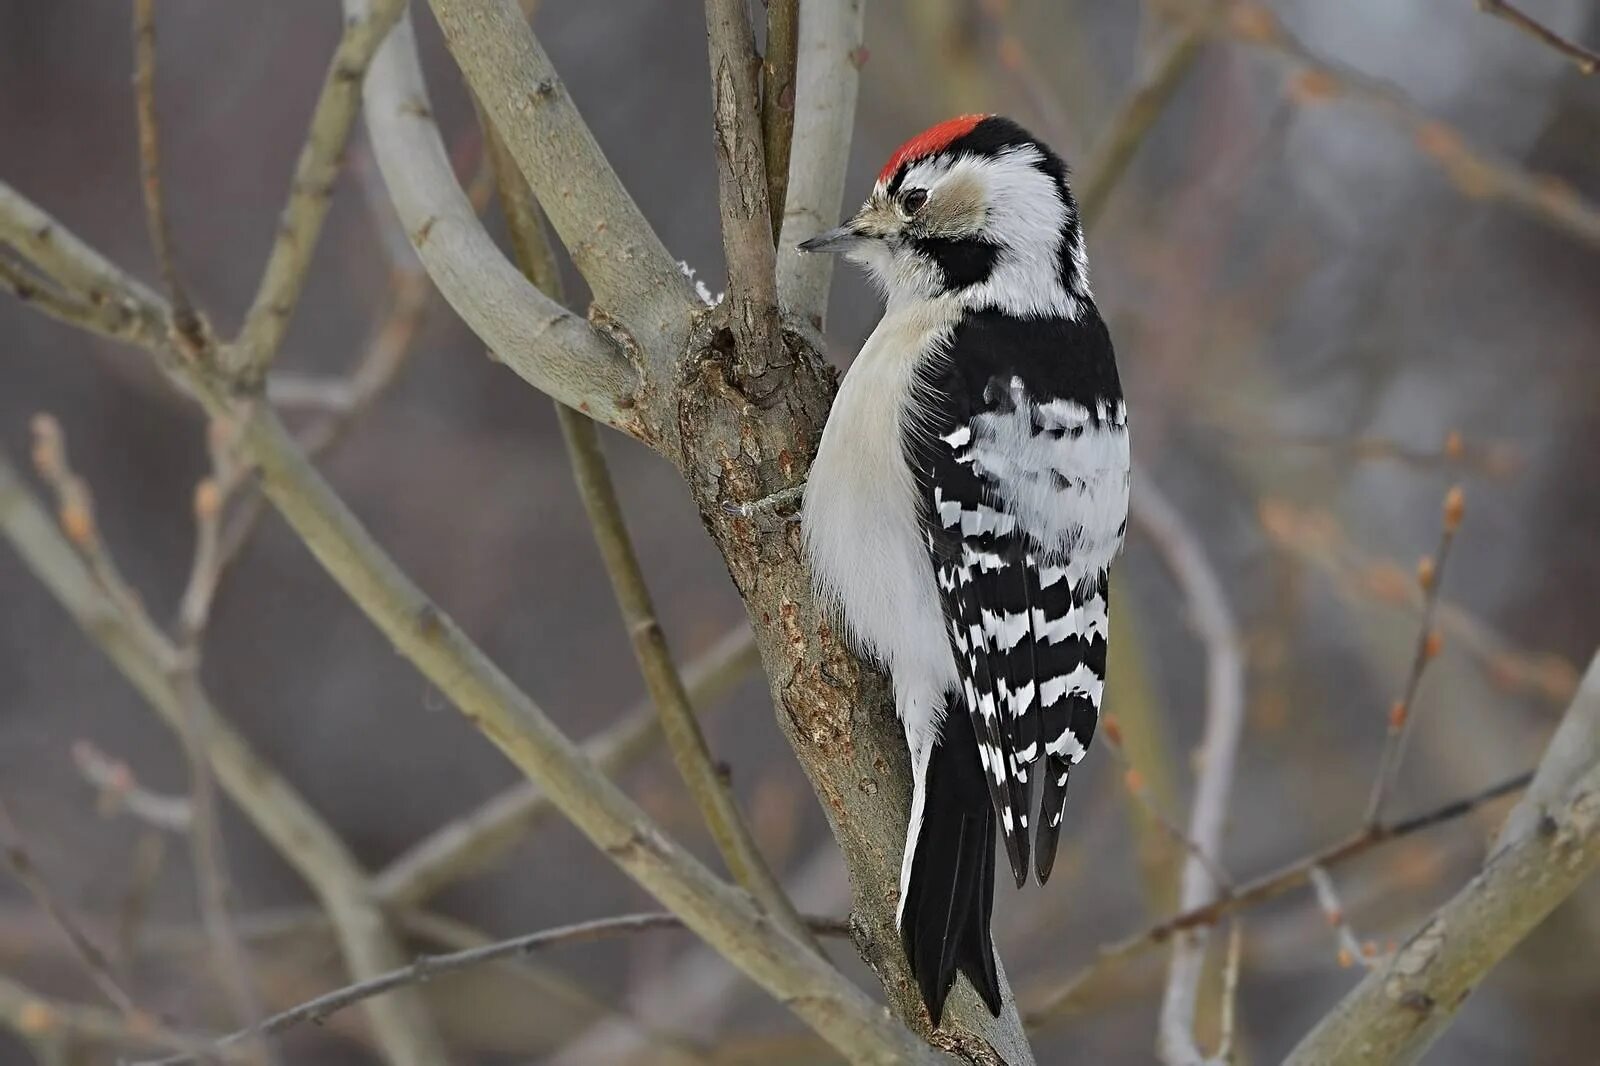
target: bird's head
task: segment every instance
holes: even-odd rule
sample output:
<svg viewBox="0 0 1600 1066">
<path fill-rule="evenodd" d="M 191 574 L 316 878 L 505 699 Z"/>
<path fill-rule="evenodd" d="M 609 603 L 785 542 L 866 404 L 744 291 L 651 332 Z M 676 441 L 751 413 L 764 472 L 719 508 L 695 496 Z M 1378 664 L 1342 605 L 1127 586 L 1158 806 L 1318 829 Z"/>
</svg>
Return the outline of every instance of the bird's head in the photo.
<svg viewBox="0 0 1600 1066">
<path fill-rule="evenodd" d="M 991 115 L 968 115 L 942 122 L 906 142 L 890 157 L 861 210 L 842 225 L 799 244 L 802 251 L 840 253 L 865 266 L 893 305 L 949 297 L 973 309 L 994 308 L 1022 317 L 1079 317 L 1092 298 L 1078 212 L 1067 182 L 1067 168 L 1058 156 L 1011 120 Z"/>
</svg>

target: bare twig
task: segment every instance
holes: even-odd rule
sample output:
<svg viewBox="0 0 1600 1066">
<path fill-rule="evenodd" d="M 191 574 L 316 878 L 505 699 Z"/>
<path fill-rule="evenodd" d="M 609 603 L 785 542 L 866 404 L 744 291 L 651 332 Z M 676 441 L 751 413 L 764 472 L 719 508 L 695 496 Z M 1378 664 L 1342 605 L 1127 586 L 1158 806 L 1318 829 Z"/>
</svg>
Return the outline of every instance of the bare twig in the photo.
<svg viewBox="0 0 1600 1066">
<path fill-rule="evenodd" d="M 842 203 L 846 169 L 854 127 L 860 65 L 864 62 L 863 37 L 864 0 L 807 0 L 800 10 L 795 115 L 787 192 L 781 220 L 777 268 L 779 297 L 784 308 L 820 332 L 824 326 L 833 257 L 800 254 L 798 244 L 836 224 Z"/>
<path fill-rule="evenodd" d="M 1438 448 L 1420 447 L 1386 437 L 1367 435 L 1289 434 L 1262 427 L 1231 424 L 1215 427 L 1230 445 L 1247 449 L 1290 448 L 1315 452 L 1351 462 L 1388 461 L 1422 470 L 1445 469 L 1463 470 L 1488 479 L 1506 479 L 1516 474 L 1523 465 L 1515 447 L 1500 441 L 1481 442 L 1466 439 L 1459 431 L 1449 431 Z"/>
<path fill-rule="evenodd" d="M 761 122 L 754 41 L 746 0 L 705 0 L 711 71 L 713 118 L 724 253 L 727 264 L 729 316 L 740 356 L 755 377 L 780 356 L 774 347 L 778 340 L 777 286 Z"/>
<path fill-rule="evenodd" d="M 122 308 L 117 306 L 95 306 L 59 289 L 56 285 L 36 277 L 4 256 L 0 256 L 0 288 L 9 292 L 21 302 L 63 323 L 112 339 L 131 340 L 143 326 L 133 318 Z"/>
<path fill-rule="evenodd" d="M 209 1038 L 178 1033 L 157 1023 L 150 1015 L 129 1016 L 101 1008 L 43 997 L 7 976 L 0 975 L 0 1020 L 19 1034 L 32 1039 L 73 1039 L 103 1043 L 125 1048 L 158 1049 L 193 1052 L 210 1050 L 212 1042 Z"/>
<path fill-rule="evenodd" d="M 234 1045 L 248 1035 L 271 1035 L 304 1023 L 321 1023 L 338 1011 L 394 989 L 425 982 L 442 975 L 551 948 L 660 929 L 683 929 L 683 921 L 669 912 L 652 912 L 580 922 L 443 955 L 421 955 L 408 966 L 329 992 L 263 1020 L 257 1027 L 226 1036 L 217 1042 L 218 1049 Z M 812 932 L 841 938 L 850 935 L 847 919 L 809 918 L 806 923 Z M 174 1066 L 193 1061 L 193 1056 L 179 1055 L 147 1063 L 142 1066 Z"/>
<path fill-rule="evenodd" d="M 1539 817 L 1519 824 L 1515 833 L 1503 837 L 1479 874 L 1422 925 L 1387 962 L 1377 967 L 1306 1036 L 1285 1061 L 1291 1066 L 1355 1060 L 1399 1064 L 1414 1063 L 1427 1051 L 1489 971 L 1600 865 L 1600 761 L 1575 773 L 1564 745 L 1575 735 L 1590 735 L 1600 727 L 1600 686 L 1580 691 L 1567 715 L 1591 720 L 1579 730 L 1559 730 L 1544 759 L 1558 758 L 1563 770 L 1550 776 L 1566 779 L 1568 786 L 1557 802 L 1545 805 Z"/>
<path fill-rule="evenodd" d="M 1218 1049 L 1215 1058 L 1219 1063 L 1232 1064 L 1235 1060 L 1236 1011 L 1238 995 L 1237 988 L 1241 970 L 1242 956 L 1243 924 L 1237 919 L 1230 924 L 1227 953 L 1223 969 L 1220 1011 Z"/>
<path fill-rule="evenodd" d="M 159 794 L 141 786 L 128 764 L 108 756 L 87 740 L 79 740 L 73 744 L 71 751 L 74 763 L 85 780 L 101 794 L 103 807 L 112 812 L 124 810 L 144 823 L 169 832 L 184 833 L 189 832 L 193 816 L 190 801 L 183 797 Z"/>
<path fill-rule="evenodd" d="M 1243 646 L 1224 586 L 1201 545 L 1175 508 L 1145 479 L 1135 487 L 1130 516 L 1141 531 L 1151 539 L 1180 588 L 1206 652 L 1206 720 L 1201 747 L 1200 770 L 1187 838 L 1196 846 L 1183 870 L 1179 906 L 1188 910 L 1212 902 L 1221 888 L 1208 863 L 1197 856 L 1219 856 L 1237 752 L 1245 716 Z M 1194 1026 L 1207 937 L 1202 927 L 1177 936 L 1162 1007 L 1158 1044 L 1164 1061 L 1187 1064 L 1206 1060 L 1195 1045 Z"/>
<path fill-rule="evenodd" d="M 1206 853 L 1164 809 L 1152 794 L 1142 774 L 1133 764 L 1123 745 L 1120 723 L 1117 719 L 1107 718 L 1104 728 L 1109 750 L 1122 768 L 1125 787 L 1164 835 L 1186 853 L 1203 864 L 1216 884 L 1231 891 L 1233 881 L 1216 859 Z"/>
<path fill-rule="evenodd" d="M 0 799 L 0 850 L 11 873 L 47 915 L 69 945 L 82 968 L 102 994 L 132 1025 L 156 1026 L 155 1018 L 140 1008 L 112 970 L 110 962 L 104 953 L 85 933 L 38 867 L 4 799 Z"/>
<path fill-rule="evenodd" d="M 1241 884 L 1236 890 L 1200 907 L 1191 908 L 1161 920 L 1136 933 L 1101 948 L 1095 961 L 1046 995 L 1026 1017 L 1030 1027 L 1047 1025 L 1065 1016 L 1090 986 L 1114 966 L 1164 943 L 1185 930 L 1210 926 L 1228 914 L 1270 900 L 1307 883 L 1313 867 L 1332 869 L 1385 844 L 1469 815 L 1488 803 L 1524 789 L 1534 776 L 1530 770 L 1475 793 L 1385 825 L 1363 829 L 1340 841 Z"/>
<path fill-rule="evenodd" d="M 250 381 L 262 381 L 278 350 L 305 281 L 330 203 L 333 190 L 361 101 L 362 83 L 375 53 L 405 9 L 405 0 L 371 0 L 364 14 L 347 19 L 324 80 L 295 169 L 289 194 L 258 289 L 238 337 L 226 353 L 231 371 Z"/>
<path fill-rule="evenodd" d="M 601 337 L 587 322 L 544 297 L 495 246 L 457 180 L 431 112 L 409 20 L 403 17 L 379 50 L 371 66 L 364 98 L 365 118 L 374 153 L 397 214 L 420 259 L 443 296 L 506 365 L 540 390 L 603 421 L 638 435 L 637 413 L 625 406 L 638 387 L 638 375 L 620 349 Z M 362 18 L 368 9 L 365 0 L 345 0 L 347 16 Z"/>
<path fill-rule="evenodd" d="M 1333 579 L 1333 591 L 1350 602 L 1377 602 L 1408 611 L 1420 617 L 1425 605 L 1425 594 L 1414 579 L 1414 572 L 1395 560 L 1369 556 L 1345 537 L 1337 525 L 1324 513 L 1299 509 L 1280 501 L 1263 501 L 1258 511 L 1263 530 L 1276 545 L 1313 564 Z M 1522 648 L 1457 602 L 1441 598 L 1435 608 L 1437 627 L 1450 645 L 1468 653 L 1482 665 L 1493 684 L 1502 689 L 1526 691 L 1547 702 L 1565 707 L 1576 692 L 1577 670 L 1561 655 Z"/>
<path fill-rule="evenodd" d="M 1276 56 L 1314 77 L 1319 92 L 1300 96 L 1305 99 L 1346 98 L 1363 103 L 1414 138 L 1417 147 L 1441 169 L 1463 194 L 1474 198 L 1501 202 L 1587 243 L 1600 245 L 1600 207 L 1580 195 L 1570 184 L 1553 176 L 1529 172 L 1508 159 L 1471 146 L 1457 129 L 1431 116 L 1400 88 L 1315 52 L 1290 32 L 1266 5 L 1250 0 L 1228 0 L 1222 6 L 1228 17 L 1212 20 L 1216 30 Z M 1185 6 L 1193 6 L 1197 0 L 1184 0 Z"/>
<path fill-rule="evenodd" d="M 108 261 L 14 189 L 0 181 L 0 241 L 10 246 L 33 266 L 54 280 L 67 294 L 66 304 L 79 317 L 66 319 L 73 324 L 156 351 L 167 345 L 165 301 Z M 6 278 L 15 275 L 34 289 L 41 288 L 10 267 L 4 257 L 0 257 L 0 286 L 13 288 Z M 77 308 L 81 303 L 95 311 L 92 317 Z"/>
<path fill-rule="evenodd" d="M 1506 0 L 1477 0 L 1479 10 L 1504 20 L 1573 62 L 1582 75 L 1591 75 L 1600 69 L 1600 54 L 1561 35 Z"/>
<path fill-rule="evenodd" d="M 154 0 L 134 0 L 135 75 L 134 80 L 142 192 L 149 235 L 171 306 L 170 321 L 177 340 L 188 354 L 197 355 L 209 345 L 204 328 L 184 288 L 176 265 L 161 183 L 160 144 L 155 93 L 155 33 Z"/>
<path fill-rule="evenodd" d="M 548 796 L 534 782 L 525 781 L 496 796 L 474 810 L 434 831 L 390 863 L 375 879 L 375 889 L 389 906 L 420 903 L 450 884 L 477 873 L 507 851 L 554 810 Z M 752 633 L 742 624 L 685 667 L 682 676 L 692 705 L 700 715 L 715 706 L 731 687 L 760 665 Z M 584 743 L 582 751 L 601 771 L 611 777 L 631 763 L 655 750 L 661 734 L 661 718 L 648 700 L 625 713 L 617 723 Z"/>
<path fill-rule="evenodd" d="M 768 193 L 768 205 L 774 243 L 779 239 L 789 178 L 790 156 L 795 124 L 796 78 L 799 25 L 799 0 L 769 0 L 767 7 L 766 53 L 762 65 L 761 120 L 764 162 Z"/>
<path fill-rule="evenodd" d="M 116 665 L 170 728 L 180 733 L 187 714 L 203 715 L 206 753 L 223 787 L 262 833 L 311 886 L 330 915 L 351 973 L 360 979 L 400 965 L 401 950 L 371 897 L 363 870 L 313 809 L 227 725 L 202 689 L 189 694 L 191 705 L 176 687 L 170 667 L 177 653 L 165 635 L 142 613 L 110 594 L 27 490 L 4 457 L 0 455 L 0 529 L 29 567 Z M 445 1057 L 420 1002 L 404 992 L 369 1004 L 373 1028 L 388 1060 L 398 1066 L 433 1066 Z"/>
<path fill-rule="evenodd" d="M 1202 20 L 1191 15 L 1172 28 L 1163 50 L 1139 85 L 1120 104 L 1095 143 L 1074 185 L 1080 214 L 1086 226 L 1096 222 L 1128 164 L 1192 67 L 1205 37 Z"/>
<path fill-rule="evenodd" d="M 1403 762 L 1406 746 L 1416 718 L 1416 698 L 1426 666 L 1438 655 L 1443 640 L 1433 626 L 1445 565 L 1462 517 L 1465 498 L 1459 485 L 1449 490 L 1444 501 L 1441 536 L 1437 550 L 1432 558 L 1425 557 L 1419 565 L 1418 578 L 1424 597 L 1422 616 L 1411 667 L 1401 697 L 1391 708 L 1388 719 L 1388 730 L 1365 815 L 1366 824 L 1376 824 L 1381 817 L 1385 803 Z"/>
<path fill-rule="evenodd" d="M 1341 966 L 1347 967 L 1358 963 L 1369 969 L 1374 963 L 1375 952 L 1370 954 L 1356 936 L 1350 924 L 1347 913 L 1340 899 L 1330 874 L 1322 866 L 1313 866 L 1307 873 L 1318 903 L 1329 925 L 1334 931 L 1338 949 L 1338 960 Z"/>
</svg>

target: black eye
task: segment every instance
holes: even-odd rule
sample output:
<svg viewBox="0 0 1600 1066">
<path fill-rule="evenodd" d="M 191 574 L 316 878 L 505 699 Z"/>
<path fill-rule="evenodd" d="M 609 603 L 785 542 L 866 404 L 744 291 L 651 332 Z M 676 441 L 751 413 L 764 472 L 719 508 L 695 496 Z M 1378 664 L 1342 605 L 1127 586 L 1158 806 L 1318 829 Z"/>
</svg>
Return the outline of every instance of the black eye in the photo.
<svg viewBox="0 0 1600 1066">
<path fill-rule="evenodd" d="M 922 189 L 911 189 L 904 194 L 902 202 L 904 210 L 909 214 L 914 214 L 924 206 L 928 199 L 928 193 Z"/>
</svg>

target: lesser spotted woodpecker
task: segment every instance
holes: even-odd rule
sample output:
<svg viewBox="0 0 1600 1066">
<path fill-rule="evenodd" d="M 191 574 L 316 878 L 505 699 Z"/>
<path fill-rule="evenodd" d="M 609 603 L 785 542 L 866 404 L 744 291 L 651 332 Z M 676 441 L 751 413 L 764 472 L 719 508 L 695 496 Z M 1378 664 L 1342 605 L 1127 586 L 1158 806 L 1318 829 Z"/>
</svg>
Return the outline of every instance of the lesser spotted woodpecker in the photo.
<svg viewBox="0 0 1600 1066">
<path fill-rule="evenodd" d="M 1124 542 L 1131 461 L 1127 421 L 1111 340 L 1092 297 L 1081 224 L 1062 159 L 1016 124 L 1002 117 L 974 115 L 949 120 L 908 141 L 891 156 L 861 210 L 845 224 L 799 245 L 804 251 L 841 253 L 864 266 L 887 298 L 885 314 L 844 377 L 804 493 L 803 535 L 817 587 L 861 650 L 888 668 L 911 759 L 914 792 L 900 878 L 899 922 L 903 945 L 935 1026 L 959 968 L 997 1016 L 1001 1002 L 990 931 L 997 827 L 1019 888 L 1026 882 L 1032 823 L 1034 868 L 1042 885 L 1053 867 L 1070 769 L 1083 758 L 1096 728 L 1106 672 L 1109 568 Z M 1038 816 L 1031 822 L 1030 784 L 1040 778 Z"/>
</svg>

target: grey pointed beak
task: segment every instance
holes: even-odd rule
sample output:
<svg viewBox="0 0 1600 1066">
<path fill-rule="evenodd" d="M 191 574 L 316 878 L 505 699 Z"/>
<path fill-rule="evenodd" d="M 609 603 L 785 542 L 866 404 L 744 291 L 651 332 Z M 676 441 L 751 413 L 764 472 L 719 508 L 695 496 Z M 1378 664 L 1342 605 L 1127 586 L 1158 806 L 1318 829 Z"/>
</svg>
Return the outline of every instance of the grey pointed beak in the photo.
<svg viewBox="0 0 1600 1066">
<path fill-rule="evenodd" d="M 812 237 L 798 244 L 798 250 L 809 253 L 828 253 L 833 254 L 842 253 L 868 239 L 848 223 Z"/>
</svg>

